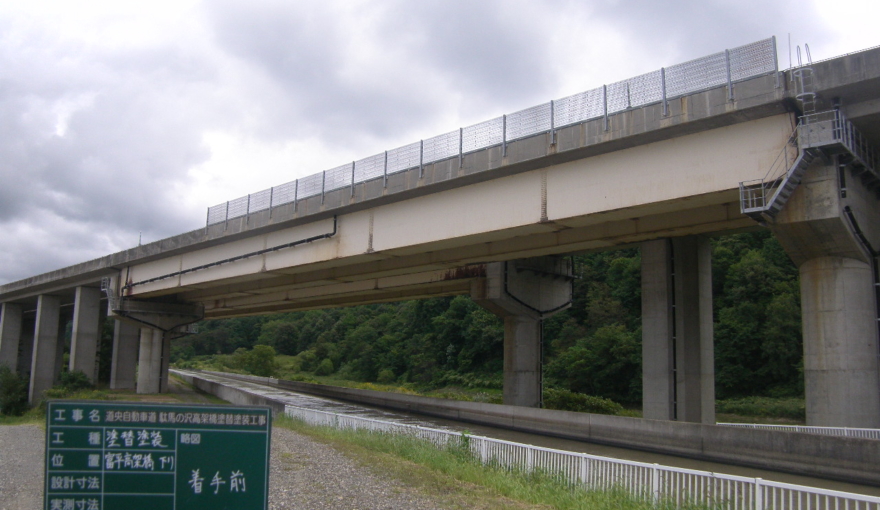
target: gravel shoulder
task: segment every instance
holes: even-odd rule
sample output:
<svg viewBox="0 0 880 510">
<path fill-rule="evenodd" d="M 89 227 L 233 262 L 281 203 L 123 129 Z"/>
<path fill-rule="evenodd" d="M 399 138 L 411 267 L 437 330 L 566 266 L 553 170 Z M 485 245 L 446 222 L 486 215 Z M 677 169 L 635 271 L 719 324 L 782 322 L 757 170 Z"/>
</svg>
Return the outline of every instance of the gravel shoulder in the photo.
<svg viewBox="0 0 880 510">
<path fill-rule="evenodd" d="M 362 509 L 367 510 L 426 509 L 445 508 L 443 503 L 395 479 L 378 475 L 332 448 L 295 432 L 282 428 L 273 428 L 270 479 L 270 509 L 336 509 L 343 510 Z M 19 425 L 15 426 L 0 426 L 0 510 L 36 510 L 42 506 L 45 432 L 37 425 Z"/>
</svg>

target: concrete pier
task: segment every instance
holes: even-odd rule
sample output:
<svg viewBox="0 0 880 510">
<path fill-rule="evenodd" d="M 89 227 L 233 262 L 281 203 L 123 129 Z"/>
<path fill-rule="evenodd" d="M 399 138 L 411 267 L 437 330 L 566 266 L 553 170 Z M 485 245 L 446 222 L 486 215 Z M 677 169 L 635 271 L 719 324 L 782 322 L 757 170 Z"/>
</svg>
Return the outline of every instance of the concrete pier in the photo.
<svg viewBox="0 0 880 510">
<path fill-rule="evenodd" d="M 714 350 L 711 275 L 711 247 L 707 239 L 695 235 L 668 240 L 663 239 L 646 242 L 641 244 L 642 277 L 643 415 L 649 419 L 684 421 L 711 424 L 715 423 L 714 402 Z"/>
<path fill-rule="evenodd" d="M 17 368 L 18 373 L 23 374 L 30 374 L 32 363 L 34 344 L 34 337 L 36 326 L 36 321 L 35 314 L 24 315 L 22 321 L 22 329 L 19 344 L 19 348 Z"/>
<path fill-rule="evenodd" d="M 17 363 L 19 350 L 19 346 L 22 330 L 22 306 L 14 303 L 3 303 L 0 312 L 0 365 L 6 365 L 13 371 L 17 371 Z"/>
<path fill-rule="evenodd" d="M 93 384 L 96 380 L 97 365 L 96 360 L 99 337 L 100 309 L 100 290 L 95 288 L 77 287 L 75 291 L 75 297 L 69 365 L 69 371 L 80 371 L 86 374 Z"/>
<path fill-rule="evenodd" d="M 44 391 L 51 388 L 57 379 L 56 362 L 58 347 L 60 312 L 60 300 L 57 296 L 42 295 L 38 296 L 36 326 L 34 336 L 34 344 L 29 391 L 29 403 L 34 404 L 41 399 Z"/>
<path fill-rule="evenodd" d="M 114 326 L 113 351 L 112 355 L 110 389 L 136 389 L 136 374 L 140 334 L 140 328 L 129 322 L 116 320 Z"/>
<path fill-rule="evenodd" d="M 479 304 L 504 320 L 503 404 L 539 408 L 542 402 L 542 329 L 541 320 L 569 306 L 572 293 L 570 260 L 559 257 L 538 257 L 514 261 L 486 264 L 486 278 L 479 281 L 472 287 L 471 296 Z"/>
<path fill-rule="evenodd" d="M 804 366 L 807 424 L 813 426 L 830 426 L 864 428 L 880 428 L 880 371 L 878 367 L 878 312 L 875 294 L 872 256 L 865 244 L 880 248 L 880 206 L 875 196 L 849 168 L 836 166 L 836 156 L 830 165 L 820 161 L 808 168 L 803 180 L 777 218 L 772 228 L 783 247 L 799 268 L 800 278 L 804 352 Z M 863 235 L 861 240 L 855 233 L 857 229 Z"/>
<path fill-rule="evenodd" d="M 140 328 L 140 346 L 138 360 L 138 368 L 137 387 L 136 391 L 138 394 L 159 393 L 161 389 L 161 383 L 162 377 L 161 370 L 162 366 L 163 334 L 160 330 L 149 328 Z"/>
</svg>

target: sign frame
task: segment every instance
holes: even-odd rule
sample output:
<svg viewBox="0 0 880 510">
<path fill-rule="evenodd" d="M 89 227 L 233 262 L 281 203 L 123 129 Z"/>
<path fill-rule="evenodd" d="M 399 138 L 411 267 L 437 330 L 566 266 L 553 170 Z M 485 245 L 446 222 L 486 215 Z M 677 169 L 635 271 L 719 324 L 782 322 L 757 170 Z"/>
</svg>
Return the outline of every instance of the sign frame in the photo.
<svg viewBox="0 0 880 510">
<path fill-rule="evenodd" d="M 44 466 L 44 510 L 125 510 L 268 509 L 272 408 L 265 406 L 247 406 L 80 400 L 49 400 L 46 404 L 46 436 Z"/>
</svg>

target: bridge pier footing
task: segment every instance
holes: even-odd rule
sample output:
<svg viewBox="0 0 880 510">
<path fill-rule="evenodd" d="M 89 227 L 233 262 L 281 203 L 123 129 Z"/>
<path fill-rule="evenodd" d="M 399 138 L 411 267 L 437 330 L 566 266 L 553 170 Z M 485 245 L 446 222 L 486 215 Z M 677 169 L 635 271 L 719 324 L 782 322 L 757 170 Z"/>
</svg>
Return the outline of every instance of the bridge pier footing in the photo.
<svg viewBox="0 0 880 510">
<path fill-rule="evenodd" d="M 787 253 L 799 268 L 804 352 L 804 373 L 807 425 L 864 428 L 880 428 L 880 368 L 878 364 L 878 314 L 874 251 L 880 250 L 880 202 L 855 171 L 833 155 L 829 162 L 819 160 L 808 168 L 801 183 L 776 218 L 771 228 Z"/>
<path fill-rule="evenodd" d="M 542 319 L 570 306 L 572 293 L 572 269 L 569 259 L 549 256 L 486 264 L 486 278 L 476 282 L 471 290 L 472 299 L 504 320 L 504 343 L 503 404 L 530 407 L 542 407 Z"/>
<path fill-rule="evenodd" d="M 714 350 L 711 273 L 711 248 L 708 239 L 695 235 L 670 239 L 661 239 L 645 242 L 641 244 L 642 309 L 643 417 L 649 419 L 683 421 L 711 424 L 715 423 L 714 399 Z"/>
</svg>

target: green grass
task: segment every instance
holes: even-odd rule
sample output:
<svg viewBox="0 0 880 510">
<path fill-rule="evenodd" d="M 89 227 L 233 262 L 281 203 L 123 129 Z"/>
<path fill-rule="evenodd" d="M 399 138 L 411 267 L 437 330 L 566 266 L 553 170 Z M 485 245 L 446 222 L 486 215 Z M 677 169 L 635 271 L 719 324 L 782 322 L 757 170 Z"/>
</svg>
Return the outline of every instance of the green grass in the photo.
<svg viewBox="0 0 880 510">
<path fill-rule="evenodd" d="M 745 418 L 752 422 L 757 422 L 756 418 L 766 422 L 769 417 L 771 423 L 793 422 L 801 424 L 805 422 L 805 402 L 803 398 L 748 397 L 736 399 L 720 400 L 716 402 L 716 411 L 720 417 L 732 415 L 734 420 Z"/>
<path fill-rule="evenodd" d="M 460 444 L 438 449 L 427 442 L 410 436 L 354 430 L 344 430 L 306 425 L 301 421 L 284 416 L 278 416 L 274 425 L 307 435 L 353 457 L 377 472 L 394 477 L 409 485 L 417 487 L 433 496 L 464 508 L 542 508 L 565 509 L 664 509 L 680 508 L 693 509 L 712 508 L 701 505 L 676 505 L 670 501 L 655 503 L 647 498 L 633 496 L 620 489 L 590 490 L 572 486 L 547 473 L 528 473 L 483 465 Z"/>
</svg>

